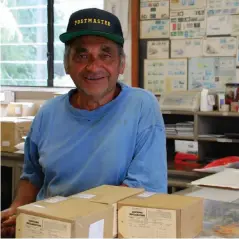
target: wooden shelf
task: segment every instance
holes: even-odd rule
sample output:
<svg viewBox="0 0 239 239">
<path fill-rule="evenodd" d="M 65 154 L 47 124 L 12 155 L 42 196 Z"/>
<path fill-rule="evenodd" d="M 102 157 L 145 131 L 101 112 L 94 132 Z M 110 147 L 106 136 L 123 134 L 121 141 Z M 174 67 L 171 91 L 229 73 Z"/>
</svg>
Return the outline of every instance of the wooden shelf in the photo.
<svg viewBox="0 0 239 239">
<path fill-rule="evenodd" d="M 188 136 L 174 135 L 167 135 L 167 139 L 183 140 L 195 140 L 195 137 L 193 136 Z"/>
<path fill-rule="evenodd" d="M 211 142 L 226 143 L 239 143 L 239 139 L 231 139 L 225 138 L 209 137 L 198 137 L 198 141 L 204 141 Z"/>
<path fill-rule="evenodd" d="M 173 140 L 177 140 L 198 141 L 198 155 L 201 162 L 208 162 L 212 159 L 217 159 L 231 155 L 239 155 L 239 139 L 227 138 L 223 135 L 226 133 L 239 133 L 239 128 L 237 127 L 239 118 L 239 113 L 235 112 L 221 112 L 217 111 L 207 112 L 176 111 L 162 111 L 164 119 L 165 124 L 175 124 L 178 122 L 185 122 L 189 120 L 194 122 L 194 136 L 190 137 L 190 136 L 173 135 L 167 134 L 168 150 L 174 150 L 175 146 L 173 143 Z M 222 137 L 217 137 L 217 135 L 222 135 Z M 222 143 L 226 143 L 223 146 Z"/>
<path fill-rule="evenodd" d="M 164 114 L 171 115 L 169 114 L 176 115 L 192 115 L 192 117 L 195 113 L 196 112 L 188 111 L 182 111 L 168 110 L 162 110 L 162 114 Z"/>
<path fill-rule="evenodd" d="M 207 112 L 202 112 L 200 111 L 196 113 L 200 116 L 206 116 L 219 117 L 217 116 L 226 117 L 239 117 L 239 113 L 237 112 L 221 112 L 217 111 Z"/>
</svg>

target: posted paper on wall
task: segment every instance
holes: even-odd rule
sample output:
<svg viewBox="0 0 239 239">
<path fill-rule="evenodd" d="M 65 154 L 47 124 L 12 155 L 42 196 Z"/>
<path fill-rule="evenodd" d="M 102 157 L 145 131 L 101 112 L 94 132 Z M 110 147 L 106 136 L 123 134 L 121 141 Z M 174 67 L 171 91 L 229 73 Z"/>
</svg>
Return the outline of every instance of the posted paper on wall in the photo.
<svg viewBox="0 0 239 239">
<path fill-rule="evenodd" d="M 191 58 L 189 61 L 189 73 L 188 80 L 189 90 L 196 89 L 200 89 L 205 88 L 219 90 L 225 90 L 225 84 L 228 83 L 236 82 L 236 61 L 235 57 L 203 57 L 199 58 Z"/>
<path fill-rule="evenodd" d="M 228 8 L 239 7 L 239 0 L 207 0 L 207 7 L 210 8 L 214 9 L 217 8 Z"/>
<path fill-rule="evenodd" d="M 234 36 L 239 36 L 239 15 L 232 15 L 232 30 L 231 35 Z"/>
<path fill-rule="evenodd" d="M 160 60 L 144 60 L 144 88 L 152 92 L 157 95 L 168 92 L 177 91 L 187 90 L 187 59 L 164 59 Z"/>
<path fill-rule="evenodd" d="M 140 37 L 141 39 L 154 38 L 169 38 L 169 20 L 149 20 L 147 21 L 140 21 Z"/>
<path fill-rule="evenodd" d="M 232 16 L 230 15 L 217 15 L 213 16 L 208 16 L 207 21 L 207 35 L 230 35 L 232 31 Z"/>
<path fill-rule="evenodd" d="M 174 58 L 178 58 L 193 57 L 197 57 L 202 56 L 203 46 L 203 40 L 201 39 L 187 39 L 183 40 L 172 40 L 171 43 L 171 57 Z"/>
<path fill-rule="evenodd" d="M 129 5 L 129 0 L 125 0 L 121 1 L 117 0 L 105 0 L 104 3 L 104 8 L 105 10 L 110 12 L 117 16 L 120 20 L 122 26 L 122 30 L 125 38 L 127 38 L 128 33 L 129 17 L 128 19 Z"/>
<path fill-rule="evenodd" d="M 239 8 L 228 8 L 224 9 L 224 8 L 222 9 L 207 9 L 207 16 L 222 15 L 226 15 L 239 14 Z"/>
<path fill-rule="evenodd" d="M 211 38 L 207 38 L 203 40 L 203 55 L 206 56 L 234 56 L 235 58 L 237 51 L 237 38 L 233 37 L 215 37 Z"/>
<path fill-rule="evenodd" d="M 147 41 L 147 59 L 162 59 L 169 58 L 169 40 L 160 40 L 156 41 Z"/>
<path fill-rule="evenodd" d="M 165 19 L 169 18 L 169 0 L 140 0 L 140 20 L 159 19 Z"/>
<path fill-rule="evenodd" d="M 200 9 L 194 10 L 190 9 L 192 10 L 183 10 L 171 11 L 170 16 L 170 38 L 173 39 L 197 38 L 201 38 L 205 36 L 206 30 L 206 26 L 205 11 L 204 9 Z"/>
<path fill-rule="evenodd" d="M 195 8 L 193 9 L 200 8 L 205 8 L 206 6 L 206 0 L 170 0 L 170 9 L 190 9 Z"/>
<path fill-rule="evenodd" d="M 237 51 L 236 62 L 236 66 L 239 67 L 239 36 L 237 39 Z M 239 75 L 237 77 L 239 80 Z M 239 69 L 238 70 L 239 72 Z"/>
</svg>

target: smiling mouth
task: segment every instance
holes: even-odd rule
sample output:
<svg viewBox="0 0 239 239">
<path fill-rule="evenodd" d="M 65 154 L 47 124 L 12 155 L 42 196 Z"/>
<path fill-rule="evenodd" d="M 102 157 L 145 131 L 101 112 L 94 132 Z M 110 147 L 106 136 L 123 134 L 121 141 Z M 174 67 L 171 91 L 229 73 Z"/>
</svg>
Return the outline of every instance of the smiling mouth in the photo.
<svg viewBox="0 0 239 239">
<path fill-rule="evenodd" d="M 103 77 L 85 77 L 84 76 L 85 80 L 92 81 L 96 81 L 101 80 L 105 78 L 105 76 L 101 76 Z"/>
</svg>

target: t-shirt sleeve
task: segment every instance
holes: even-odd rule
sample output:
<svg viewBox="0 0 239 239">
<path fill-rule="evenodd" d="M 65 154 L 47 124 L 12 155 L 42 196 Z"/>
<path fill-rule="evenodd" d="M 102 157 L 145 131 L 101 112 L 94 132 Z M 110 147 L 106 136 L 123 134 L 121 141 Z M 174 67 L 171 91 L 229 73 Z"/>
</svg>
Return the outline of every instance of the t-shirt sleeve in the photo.
<svg viewBox="0 0 239 239">
<path fill-rule="evenodd" d="M 151 101 L 147 100 L 145 104 L 142 106 L 141 113 L 141 118 L 139 122 L 138 131 L 134 156 L 129 167 L 126 177 L 123 183 L 131 187 L 140 187 L 152 192 L 167 193 L 167 162 L 166 143 L 166 139 L 165 128 L 163 118 L 159 106 L 157 99 L 151 96 Z"/>
<path fill-rule="evenodd" d="M 29 180 L 33 185 L 39 188 L 41 188 L 44 179 L 44 175 L 42 171 L 41 165 L 39 163 L 38 142 L 39 143 L 40 122 L 41 118 L 40 114 L 38 114 L 35 118 L 32 124 L 30 131 L 27 136 L 25 143 L 24 154 L 24 158 L 23 171 L 20 178 L 21 179 Z"/>
</svg>

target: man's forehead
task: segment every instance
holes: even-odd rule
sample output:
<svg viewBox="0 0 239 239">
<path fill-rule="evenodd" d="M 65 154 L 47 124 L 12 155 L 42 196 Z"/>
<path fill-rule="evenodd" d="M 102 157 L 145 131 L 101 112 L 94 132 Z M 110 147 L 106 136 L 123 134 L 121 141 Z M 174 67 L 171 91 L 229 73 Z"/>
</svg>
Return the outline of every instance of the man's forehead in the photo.
<svg viewBox="0 0 239 239">
<path fill-rule="evenodd" d="M 85 47 L 85 48 L 94 46 L 99 47 L 108 47 L 112 48 L 117 47 L 117 44 L 112 41 L 107 39 L 103 37 L 95 36 L 81 36 L 83 37 L 79 37 L 74 40 L 71 45 L 74 47 Z"/>
</svg>

